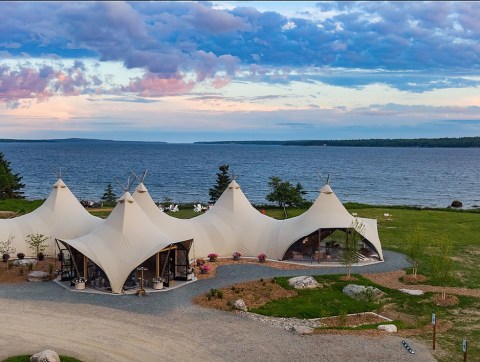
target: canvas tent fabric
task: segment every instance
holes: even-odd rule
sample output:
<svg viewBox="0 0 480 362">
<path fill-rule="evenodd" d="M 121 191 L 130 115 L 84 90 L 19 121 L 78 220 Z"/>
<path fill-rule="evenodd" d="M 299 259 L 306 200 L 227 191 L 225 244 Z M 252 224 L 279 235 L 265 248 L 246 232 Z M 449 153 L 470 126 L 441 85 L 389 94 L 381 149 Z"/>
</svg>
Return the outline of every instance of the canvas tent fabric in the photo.
<svg viewBox="0 0 480 362">
<path fill-rule="evenodd" d="M 10 235 L 14 236 L 12 246 L 16 249 L 16 253 L 23 252 L 26 256 L 33 253 L 25 241 L 28 235 L 37 233 L 49 237 L 46 243 L 48 248 L 44 252 L 49 255 L 54 255 L 55 251 L 55 238 L 74 238 L 85 234 L 94 228 L 94 226 L 102 222 L 102 219 L 95 217 L 87 212 L 65 184 L 62 179 L 58 179 L 54 185 L 53 189 L 48 197 L 40 207 L 28 214 L 10 219 L 0 220 L 0 240 L 7 240 Z"/>
<path fill-rule="evenodd" d="M 125 192 L 104 223 L 97 225 L 90 233 L 74 239 L 59 239 L 65 243 L 76 249 L 100 267 L 106 275 L 110 283 L 113 293 L 121 293 L 125 282 L 129 275 L 136 267 L 161 250 L 173 244 L 187 239 L 178 239 L 167 235 L 157 227 L 140 207 L 129 192 Z"/>
<path fill-rule="evenodd" d="M 320 229 L 332 228 L 347 229 L 355 225 L 355 219 L 361 227 L 358 231 L 365 237 L 378 254 L 380 259 L 384 260 L 380 241 L 378 234 L 376 220 L 356 218 L 350 215 L 327 183 L 321 190 L 318 197 L 311 207 L 303 214 L 297 217 L 285 220 L 277 220 L 262 214 L 252 206 L 236 181 L 232 181 L 213 207 L 203 215 L 187 220 L 179 220 L 160 211 L 151 198 L 144 184 L 140 184 L 133 196 L 149 217 L 160 229 L 165 230 L 173 235 L 182 236 L 188 235 L 195 240 L 192 258 L 205 257 L 210 253 L 214 252 L 224 257 L 230 257 L 236 250 L 244 256 L 254 257 L 264 252 L 268 258 L 281 260 L 290 246 L 296 241 Z"/>
</svg>

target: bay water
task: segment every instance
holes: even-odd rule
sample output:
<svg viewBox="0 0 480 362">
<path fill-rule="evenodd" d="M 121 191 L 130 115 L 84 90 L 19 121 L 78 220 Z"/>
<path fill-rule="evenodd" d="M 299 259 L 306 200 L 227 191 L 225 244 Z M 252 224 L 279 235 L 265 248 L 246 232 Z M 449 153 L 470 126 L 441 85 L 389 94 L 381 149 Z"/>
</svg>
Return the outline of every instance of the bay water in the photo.
<svg viewBox="0 0 480 362">
<path fill-rule="evenodd" d="M 78 199 L 99 200 L 103 194 L 108 183 L 112 183 L 115 192 L 119 197 L 124 191 L 115 181 L 115 177 L 124 185 L 133 178 L 131 171 L 139 175 L 148 170 L 145 183 L 155 201 L 162 201 L 167 197 L 176 203 L 193 202 L 207 203 L 209 199 L 208 189 L 215 184 L 218 167 L 223 164 L 230 164 L 230 173 L 234 174 L 243 191 L 252 203 L 259 204 L 267 203 L 265 198 L 269 191 L 268 182 L 272 175 L 295 184 L 299 181 L 308 192 L 306 198 L 314 201 L 323 182 L 318 173 L 325 179 L 329 176 L 329 183 L 342 202 L 356 202 L 380 205 L 405 205 L 427 207 L 447 207 L 454 200 L 461 200 L 466 208 L 480 206 L 480 149 L 472 148 L 385 148 L 363 147 L 314 147 L 296 146 L 177 144 L 96 141 L 60 142 L 20 143 L 0 143 L 0 150 L 10 162 L 14 172 L 21 174 L 24 185 L 24 195 L 29 199 L 42 199 L 48 196 L 56 179 L 56 175 L 61 167 L 65 182 Z M 137 182 L 131 188 L 132 193 Z"/>
</svg>

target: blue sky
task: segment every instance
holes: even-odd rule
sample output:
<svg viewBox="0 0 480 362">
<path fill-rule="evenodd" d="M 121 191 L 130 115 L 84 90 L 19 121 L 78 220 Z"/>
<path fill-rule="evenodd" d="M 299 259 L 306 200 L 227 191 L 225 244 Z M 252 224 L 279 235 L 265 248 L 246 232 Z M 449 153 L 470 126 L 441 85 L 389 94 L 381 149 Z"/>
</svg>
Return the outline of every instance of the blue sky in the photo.
<svg viewBox="0 0 480 362">
<path fill-rule="evenodd" d="M 250 140 L 394 138 L 480 136 L 480 21 L 480 2 L 238 2 L 3 2 L 0 17 L 0 138 L 59 138 L 72 137 L 179 142 L 218 140 Z"/>
</svg>

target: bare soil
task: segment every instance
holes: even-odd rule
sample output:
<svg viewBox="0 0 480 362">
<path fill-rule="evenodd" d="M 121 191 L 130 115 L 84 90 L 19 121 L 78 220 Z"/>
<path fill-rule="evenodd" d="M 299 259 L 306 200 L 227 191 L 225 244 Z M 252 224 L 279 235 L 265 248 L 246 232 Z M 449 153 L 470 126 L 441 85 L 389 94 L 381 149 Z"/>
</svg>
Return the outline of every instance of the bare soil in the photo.
<svg viewBox="0 0 480 362">
<path fill-rule="evenodd" d="M 409 275 L 405 275 L 399 279 L 404 283 L 407 284 L 419 284 L 424 283 L 426 282 L 428 278 L 425 275 L 417 274 L 416 277 L 414 275 L 410 274 Z"/>
</svg>

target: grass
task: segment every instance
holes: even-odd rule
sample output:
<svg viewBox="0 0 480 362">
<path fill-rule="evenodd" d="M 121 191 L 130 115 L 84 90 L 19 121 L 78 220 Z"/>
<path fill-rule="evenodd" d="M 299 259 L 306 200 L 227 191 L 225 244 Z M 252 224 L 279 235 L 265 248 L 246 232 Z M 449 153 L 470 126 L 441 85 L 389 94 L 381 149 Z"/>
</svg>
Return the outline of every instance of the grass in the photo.
<svg viewBox="0 0 480 362">
<path fill-rule="evenodd" d="M 11 199 L 7 200 L 0 200 L 0 211 L 10 211 L 17 212 L 19 215 L 31 212 L 37 208 L 42 204 L 43 204 L 44 200 L 33 200 L 35 201 L 20 199 Z"/>
<path fill-rule="evenodd" d="M 30 360 L 30 356 L 32 355 L 18 355 L 20 356 L 15 356 L 9 357 L 1 361 L 2 362 L 29 362 Z M 64 356 L 60 355 L 60 361 L 63 362 L 81 362 L 81 361 L 75 358 L 67 356 Z"/>
<path fill-rule="evenodd" d="M 354 275 L 358 280 L 351 282 L 341 280 L 339 275 L 315 276 L 318 282 L 325 286 L 319 289 L 298 290 L 298 296 L 272 301 L 258 308 L 251 308 L 250 312 L 271 316 L 305 318 L 316 318 L 370 311 L 382 313 L 389 311 L 394 315 L 400 316 L 392 322 L 400 330 L 409 330 L 418 327 L 424 331 L 415 336 L 423 341 L 427 346 L 431 346 L 431 314 L 436 313 L 438 323 L 451 322 L 451 328 L 443 332 L 437 332 L 437 347 L 436 358 L 440 361 L 448 361 L 457 360 L 461 354 L 461 340 L 466 336 L 469 341 L 469 355 L 471 360 L 480 360 L 480 346 L 474 342 L 480 338 L 480 331 L 478 327 L 480 320 L 480 299 L 471 297 L 458 296 L 459 301 L 458 305 L 451 307 L 444 307 L 436 305 L 433 299 L 433 293 L 426 293 L 421 296 L 414 296 L 377 285 L 359 275 Z M 386 296 L 378 302 L 358 302 L 341 293 L 342 288 L 350 283 L 375 286 L 385 292 Z M 344 327 L 326 328 L 330 329 L 349 329 L 353 330 L 370 329 L 376 329 L 377 323 L 354 328 Z M 278 284 L 287 289 L 291 289 L 287 277 L 274 278 Z"/>
</svg>

